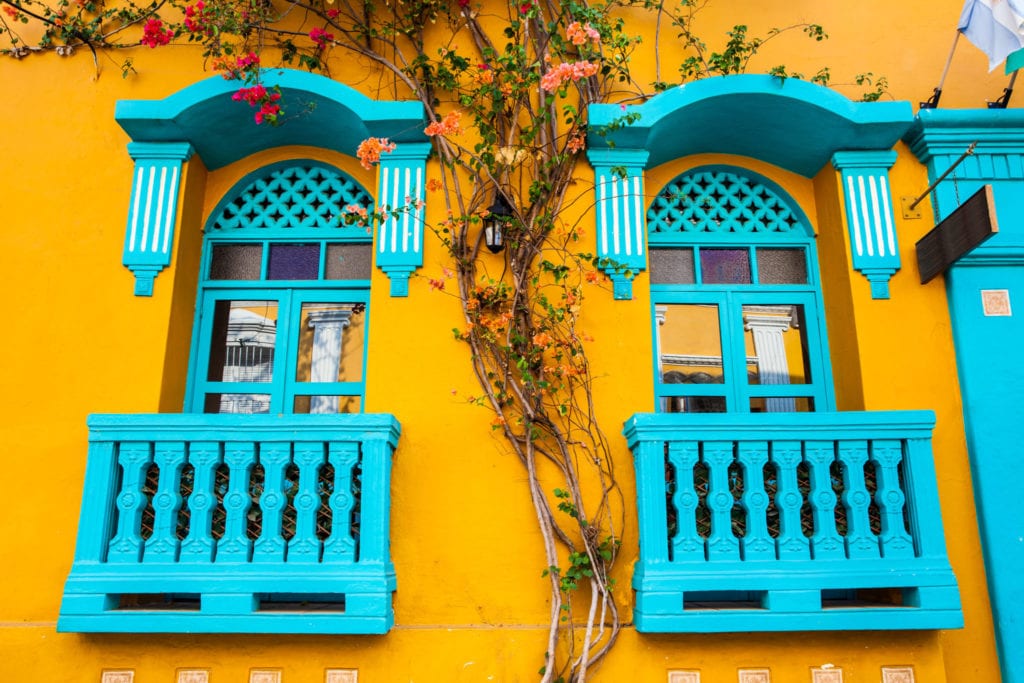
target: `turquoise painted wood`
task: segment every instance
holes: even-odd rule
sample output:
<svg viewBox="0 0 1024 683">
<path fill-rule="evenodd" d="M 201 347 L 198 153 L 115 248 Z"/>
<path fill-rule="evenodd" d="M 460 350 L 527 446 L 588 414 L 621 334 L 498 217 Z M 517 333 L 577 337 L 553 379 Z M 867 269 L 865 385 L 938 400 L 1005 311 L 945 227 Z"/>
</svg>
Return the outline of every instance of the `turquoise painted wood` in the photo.
<svg viewBox="0 0 1024 683">
<path fill-rule="evenodd" d="M 426 160 L 432 148 L 429 143 L 402 143 L 392 151 L 382 155 L 378 175 L 378 202 L 377 209 L 383 216 L 379 223 L 376 245 L 376 264 L 389 278 L 391 283 L 390 294 L 394 297 L 407 297 L 409 277 L 423 264 L 423 254 Z"/>
<path fill-rule="evenodd" d="M 935 110 L 922 110 L 905 141 L 927 167 L 931 181 L 944 173 L 971 143 L 978 143 L 974 152 L 938 185 L 931 195 L 937 221 L 944 218 L 984 184 L 991 184 L 1000 232 L 954 264 L 945 276 L 963 405 L 970 465 L 1003 683 L 1024 683 L 1024 582 L 1020 579 L 1024 558 L 1024 499 L 1019 490 L 1021 427 L 1024 422 L 1024 364 L 1020 363 L 1021 341 L 1024 337 L 1024 198 L 1024 111 L 1017 109 L 995 110 Z M 993 293 L 1007 305 L 986 311 L 983 301 L 984 292 Z"/>
<path fill-rule="evenodd" d="M 832 156 L 832 164 L 841 175 L 853 266 L 871 283 L 872 299 L 889 299 L 889 280 L 900 267 L 899 245 L 895 228 L 894 207 L 887 170 L 895 163 L 897 155 L 894 150 L 880 151 L 839 151 Z"/>
<path fill-rule="evenodd" d="M 152 296 L 155 277 L 170 264 L 176 224 L 183 165 L 194 154 L 191 144 L 179 142 L 145 143 L 133 142 L 128 145 L 129 153 L 135 163 L 122 262 L 135 276 L 135 296 Z"/>
<path fill-rule="evenodd" d="M 722 414 L 634 414 L 623 430 L 635 458 L 641 551 L 632 582 L 636 593 L 635 623 L 640 632 L 693 632 L 930 629 L 958 628 L 963 625 L 958 588 L 946 554 L 930 439 L 935 417 L 931 412 L 881 412 Z"/>
<path fill-rule="evenodd" d="M 632 300 L 632 279 L 647 267 L 645 244 L 644 199 L 644 182 L 643 169 L 650 153 L 644 150 L 612 148 L 588 150 L 588 157 L 595 170 L 595 225 L 599 266 L 613 282 L 613 298 L 620 300 Z"/>
<path fill-rule="evenodd" d="M 391 594 L 395 589 L 395 574 L 389 551 L 390 468 L 401 427 L 392 416 L 383 414 L 259 416 L 165 414 L 157 415 L 94 415 L 89 418 L 90 443 L 75 559 L 65 589 L 57 630 L 77 632 L 335 633 L 385 633 L 393 624 Z"/>
</svg>

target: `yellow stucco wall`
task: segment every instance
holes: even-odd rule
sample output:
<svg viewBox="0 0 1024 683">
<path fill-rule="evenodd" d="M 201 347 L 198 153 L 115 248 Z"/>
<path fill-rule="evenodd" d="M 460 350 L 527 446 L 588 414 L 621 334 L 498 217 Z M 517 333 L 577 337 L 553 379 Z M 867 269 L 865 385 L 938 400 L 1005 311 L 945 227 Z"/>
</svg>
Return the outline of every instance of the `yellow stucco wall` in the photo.
<svg viewBox="0 0 1024 683">
<path fill-rule="evenodd" d="M 386 276 L 373 270 L 365 410 L 393 413 L 404 429 L 393 467 L 391 549 L 398 573 L 395 630 L 383 637 L 78 635 L 54 632 L 62 587 L 73 557 L 86 452 L 85 418 L 89 413 L 179 411 L 184 394 L 203 221 L 223 194 L 249 171 L 279 159 L 305 157 L 331 162 L 373 189 L 374 176 L 343 155 L 305 148 L 270 150 L 210 173 L 197 158 L 189 161 L 173 264 L 157 278 L 153 298 L 133 297 L 131 274 L 119 264 L 133 165 L 123 146 L 129 140 L 112 119 L 116 100 L 162 98 L 205 76 L 195 48 L 135 51 L 138 74 L 122 80 L 114 63 L 102 60 L 99 80 L 87 55 L 0 60 L 0 80 L 13 92 L 0 141 L 6 168 L 1 192 L 0 267 L 6 287 L 0 451 L 9 484 L 0 526 L 5 590 L 0 593 L 0 681 L 99 681 L 101 669 L 134 669 L 139 683 L 172 681 L 179 668 L 209 668 L 216 683 L 245 680 L 252 667 L 282 668 L 285 682 L 323 680 L 325 667 L 358 668 L 361 681 L 530 681 L 541 664 L 546 585 L 539 574 L 544 562 L 520 466 L 488 427 L 491 415 L 467 401 L 477 388 L 463 351 L 449 331 L 462 324 L 457 300 L 414 277 L 408 298 L 390 298 Z M 999 679 L 973 505 L 947 309 L 941 279 L 919 286 L 912 245 L 933 224 L 927 204 L 923 220 L 897 219 L 903 268 L 892 280 L 890 301 L 871 300 L 867 281 L 850 269 L 848 237 L 834 171 L 828 166 L 812 180 L 751 160 L 702 154 L 651 170 L 645 182 L 650 194 L 683 170 L 710 162 L 743 165 L 776 181 L 799 203 L 817 232 L 837 400 L 840 409 L 933 409 L 938 416 L 934 446 L 949 554 L 960 585 L 967 627 L 959 631 L 643 636 L 628 626 L 596 681 L 665 681 L 671 669 L 701 670 L 704 681 L 734 681 L 740 668 L 770 668 L 775 682 L 809 682 L 811 668 L 831 664 L 843 669 L 847 683 L 879 682 L 883 666 L 914 666 L 918 682 L 996 683 Z M 781 62 L 808 73 L 827 63 L 838 81 L 862 70 L 886 74 L 894 97 L 914 101 L 927 97 L 942 69 L 961 4 L 958 0 L 929 3 L 815 3 L 723 2 L 705 11 L 709 36 L 742 19 L 756 31 L 808 20 L 826 25 L 832 39 L 820 46 L 793 35 L 781 38 L 756 62 L 763 67 Z M 596 286 L 589 294 L 585 326 L 591 335 L 597 406 L 613 444 L 627 512 L 619 579 L 621 608 L 630 623 L 632 564 L 638 553 L 631 458 L 617 430 L 632 413 L 652 410 L 650 295 L 646 273 L 634 281 L 634 302 L 617 302 Z M 943 106 L 978 106 L 999 94 L 1005 79 L 986 75 L 982 53 L 962 42 L 946 87 Z M 891 175 L 894 196 L 919 194 L 928 183 L 923 169 L 902 145 Z M 428 237 L 423 275 L 437 277 L 445 261 L 441 246 Z M 428 219 L 439 219 L 442 208 L 428 205 Z"/>
</svg>

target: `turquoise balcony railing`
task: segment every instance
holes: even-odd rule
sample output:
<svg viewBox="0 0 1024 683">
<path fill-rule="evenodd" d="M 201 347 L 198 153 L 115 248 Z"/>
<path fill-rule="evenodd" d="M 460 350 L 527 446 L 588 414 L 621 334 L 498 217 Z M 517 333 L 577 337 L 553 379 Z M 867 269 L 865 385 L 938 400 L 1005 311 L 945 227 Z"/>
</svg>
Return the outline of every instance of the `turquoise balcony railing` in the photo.
<svg viewBox="0 0 1024 683">
<path fill-rule="evenodd" d="M 707 414 L 637 414 L 626 423 L 625 434 L 635 458 L 641 551 L 634 575 L 636 628 L 643 632 L 699 632 L 957 628 L 963 625 L 958 590 L 946 553 L 931 445 L 934 416 L 927 412 L 845 412 L 837 413 Z"/>
<path fill-rule="evenodd" d="M 400 427 L 391 415 L 159 415 L 96 415 L 89 418 L 90 442 L 75 560 L 66 584 L 57 630 L 89 632 L 384 633 L 394 624 L 391 599 L 396 583 L 389 547 L 390 469 Z"/>
</svg>

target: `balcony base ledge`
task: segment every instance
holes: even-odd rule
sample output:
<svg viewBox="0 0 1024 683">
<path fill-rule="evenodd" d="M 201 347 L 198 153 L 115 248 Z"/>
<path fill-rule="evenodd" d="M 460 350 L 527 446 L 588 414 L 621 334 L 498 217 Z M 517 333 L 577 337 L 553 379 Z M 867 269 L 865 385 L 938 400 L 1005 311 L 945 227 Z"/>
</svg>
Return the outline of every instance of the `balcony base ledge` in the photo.
<svg viewBox="0 0 1024 683">
<path fill-rule="evenodd" d="M 129 614 L 124 613 L 91 615 L 61 615 L 57 624 L 57 632 L 104 633 L 201 633 L 350 635 L 379 635 L 387 633 L 393 625 L 393 616 L 369 617 L 358 617 L 341 614 L 293 613 L 277 613 L 262 615 L 213 615 L 170 613 L 163 611 L 136 611 Z"/>
<path fill-rule="evenodd" d="M 721 633 L 746 632 L 847 631 L 935 630 L 958 629 L 965 625 L 961 610 L 927 610 L 919 608 L 894 606 L 877 608 L 832 608 L 815 611 L 783 613 L 772 613 L 762 609 L 722 609 L 694 610 L 688 614 L 653 615 L 635 611 L 634 616 L 636 630 L 641 633 Z"/>
</svg>

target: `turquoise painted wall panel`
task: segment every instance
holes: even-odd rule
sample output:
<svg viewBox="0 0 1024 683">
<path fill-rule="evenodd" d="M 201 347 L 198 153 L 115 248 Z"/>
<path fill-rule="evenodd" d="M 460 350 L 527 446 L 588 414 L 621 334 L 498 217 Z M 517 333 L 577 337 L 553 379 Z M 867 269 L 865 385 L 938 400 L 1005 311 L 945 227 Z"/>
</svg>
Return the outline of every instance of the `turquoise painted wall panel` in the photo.
<svg viewBox="0 0 1024 683">
<path fill-rule="evenodd" d="M 641 555 L 635 567 L 636 625 L 640 632 L 717 632 L 958 628 L 963 625 L 958 589 L 946 552 L 931 444 L 932 412 L 882 412 L 722 414 L 636 414 L 627 422 L 624 433 L 633 453 L 636 470 Z M 889 602 L 876 598 L 887 593 Z"/>
<path fill-rule="evenodd" d="M 850 240 L 853 267 L 871 283 L 872 299 L 889 299 L 889 280 L 901 266 L 895 226 L 894 208 L 887 170 L 895 163 L 897 156 L 895 150 L 877 151 L 836 152 L 832 158 L 833 167 L 840 171 Z"/>
<path fill-rule="evenodd" d="M 1020 578 L 1024 560 L 1024 497 L 1020 496 L 1019 477 L 1024 468 L 1019 454 L 1024 424 L 1024 363 L 1019 362 L 1024 332 L 1024 110 L 922 110 L 914 127 L 905 139 L 919 159 L 927 165 L 931 182 L 948 170 L 973 142 L 976 150 L 939 183 L 931 196 L 938 222 L 986 183 L 992 184 L 999 232 L 953 265 L 945 276 L 962 395 L 969 456 L 997 644 L 1004 683 L 1024 683 L 1024 583 Z"/>
<path fill-rule="evenodd" d="M 132 143 L 128 144 L 128 150 L 135 162 L 122 263 L 135 274 L 135 296 L 152 296 L 155 277 L 170 264 L 173 245 L 183 164 L 192 156 L 192 146 L 183 142 L 153 143 Z"/>
<path fill-rule="evenodd" d="M 382 154 L 378 176 L 378 193 L 377 210 L 383 214 L 378 230 L 376 249 L 376 264 L 391 280 L 391 296 L 400 297 L 408 296 L 408 279 L 423 263 L 424 211 L 426 177 L 426 159 L 431 149 L 429 143 L 406 143 L 398 145 L 392 152 Z"/>
<path fill-rule="evenodd" d="M 632 281 L 636 274 L 647 267 L 645 241 L 646 224 L 645 219 L 644 175 L 643 169 L 648 157 L 648 151 L 624 149 L 601 150 L 589 150 L 588 157 L 595 170 L 595 199 L 597 251 L 599 266 L 612 280 L 614 299 L 632 300 Z"/>
<path fill-rule="evenodd" d="M 390 469 L 400 427 L 391 415 L 276 416 L 167 414 L 163 415 L 96 415 L 89 418 L 90 443 L 75 559 L 65 589 L 57 630 L 79 632 L 385 633 L 393 623 L 391 596 L 396 584 L 389 543 Z M 318 609 L 305 610 L 298 604 L 281 613 L 270 609 L 277 602 L 314 603 Z M 257 464 L 264 470 L 262 480 L 252 476 Z M 298 469 L 297 477 L 284 474 L 291 464 Z M 249 513 L 257 505 L 260 511 L 258 524 Z M 213 512 L 218 505 L 224 512 L 218 519 Z M 290 516 L 283 513 L 288 502 L 293 509 Z"/>
</svg>

